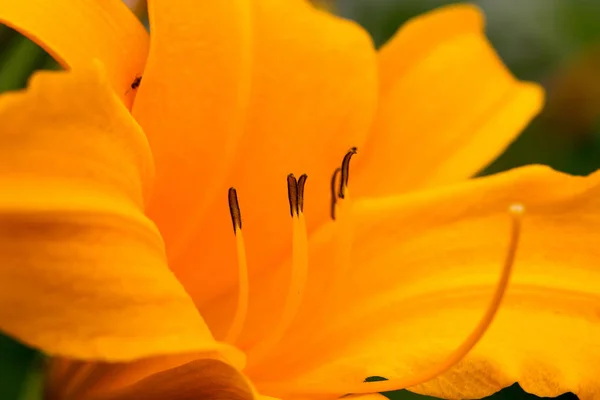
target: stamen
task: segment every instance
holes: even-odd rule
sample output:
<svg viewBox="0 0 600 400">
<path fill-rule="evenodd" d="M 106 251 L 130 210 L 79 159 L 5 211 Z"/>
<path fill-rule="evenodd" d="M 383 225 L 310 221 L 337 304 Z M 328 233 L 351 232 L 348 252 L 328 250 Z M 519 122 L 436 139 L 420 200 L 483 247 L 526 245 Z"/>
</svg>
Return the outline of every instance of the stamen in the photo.
<svg viewBox="0 0 600 400">
<path fill-rule="evenodd" d="M 288 196 L 290 211 L 292 218 L 298 215 L 298 182 L 293 174 L 289 174 L 287 178 Z"/>
<path fill-rule="evenodd" d="M 300 214 L 304 212 L 303 205 L 304 207 L 304 189 L 307 178 L 307 174 L 303 174 L 298 180 L 297 185 L 297 198 L 298 212 L 298 216 L 300 216 Z"/>
<path fill-rule="evenodd" d="M 331 208 L 330 213 L 332 220 L 336 220 L 336 213 L 335 213 L 338 194 L 337 191 L 337 178 L 341 172 L 341 168 L 336 168 L 336 169 L 333 174 L 331 181 Z"/>
<path fill-rule="evenodd" d="M 336 200 L 335 183 L 336 176 L 335 172 L 332 181 L 332 193 L 333 197 L 332 210 L 332 215 L 336 221 L 334 237 L 334 253 L 332 273 L 332 281 L 329 293 L 329 305 L 333 310 L 338 305 L 340 298 L 339 294 L 343 286 L 342 283 L 347 270 L 347 266 L 351 263 L 350 257 L 353 237 L 353 205 L 348 187 L 349 179 L 349 169 L 352 156 L 357 153 L 357 148 L 353 146 L 344 157 L 341 168 L 339 168 L 341 175 L 339 185 L 339 189 Z"/>
<path fill-rule="evenodd" d="M 302 175 L 297 182 L 291 173 L 288 177 L 288 194 L 292 216 L 293 230 L 292 264 L 290 285 L 284 305 L 281 317 L 275 326 L 262 341 L 248 351 L 248 362 L 254 365 L 258 364 L 272 351 L 291 325 L 300 308 L 306 283 L 308 270 L 308 244 L 305 217 L 302 208 L 305 183 L 308 175 Z"/>
<path fill-rule="evenodd" d="M 236 188 L 229 188 L 228 197 L 229 207 L 233 225 L 234 233 L 235 235 L 241 229 L 242 225 L 241 214 L 238 201 Z"/>
<path fill-rule="evenodd" d="M 241 333 L 247 316 L 248 308 L 249 286 L 248 272 L 245 246 L 242 231 L 242 222 L 240 209 L 235 188 L 230 188 L 228 193 L 229 205 L 236 240 L 236 244 L 238 268 L 238 275 L 239 289 L 236 310 L 228 332 L 225 336 L 224 341 L 228 343 L 233 344 L 237 341 Z"/>
<path fill-rule="evenodd" d="M 433 379 L 447 371 L 463 359 L 483 336 L 489 327 L 499 309 L 502 300 L 506 291 L 512 271 L 521 232 L 521 221 L 524 208 L 523 204 L 512 204 L 508 211 L 512 220 L 509 244 L 499 280 L 491 300 L 483 316 L 476 326 L 463 342 L 450 354 L 440 362 L 416 375 L 403 378 L 392 379 L 384 381 L 362 382 L 350 387 L 346 384 L 339 385 L 329 382 L 324 387 L 317 387 L 313 386 L 302 394 L 318 393 L 323 394 L 337 394 L 342 393 L 361 394 L 385 392 L 409 388 Z M 264 385 L 273 390 L 278 385 Z"/>
<path fill-rule="evenodd" d="M 342 162 L 341 171 L 341 177 L 338 196 L 340 199 L 344 199 L 345 195 L 345 189 L 347 188 L 349 179 L 349 172 L 350 162 L 353 155 L 357 153 L 357 148 L 353 146 L 345 156 Z"/>
</svg>

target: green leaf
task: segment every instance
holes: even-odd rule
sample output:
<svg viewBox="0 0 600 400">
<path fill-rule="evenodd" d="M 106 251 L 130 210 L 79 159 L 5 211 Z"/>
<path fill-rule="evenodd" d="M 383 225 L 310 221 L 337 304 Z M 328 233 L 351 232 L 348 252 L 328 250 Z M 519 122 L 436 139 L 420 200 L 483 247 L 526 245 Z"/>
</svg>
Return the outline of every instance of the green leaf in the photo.
<svg viewBox="0 0 600 400">
<path fill-rule="evenodd" d="M 26 86 L 27 81 L 33 72 L 38 69 L 57 69 L 57 63 L 42 49 L 36 44 L 16 32 L 4 27 L 0 34 L 0 93 L 9 90 L 14 90 L 22 88 Z"/>
<path fill-rule="evenodd" d="M 25 380 L 31 369 L 35 361 L 36 356 L 36 352 L 20 344 L 5 336 L 0 335 L 0 399 L 18 399 L 25 387 Z"/>
</svg>

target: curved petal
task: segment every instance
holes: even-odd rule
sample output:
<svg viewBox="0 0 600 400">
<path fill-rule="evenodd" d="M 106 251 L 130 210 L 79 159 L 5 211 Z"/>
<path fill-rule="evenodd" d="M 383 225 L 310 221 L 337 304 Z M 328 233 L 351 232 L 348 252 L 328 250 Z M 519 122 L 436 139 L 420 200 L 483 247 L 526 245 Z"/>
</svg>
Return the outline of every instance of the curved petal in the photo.
<svg viewBox="0 0 600 400">
<path fill-rule="evenodd" d="M 127 104 L 131 104 L 134 93 L 128 89 L 137 75 L 142 73 L 148 49 L 148 34 L 142 25 L 121 0 L 63 0 L 59 1 L 31 0 L 22 1 L 0 0 L 0 22 L 19 31 L 42 47 L 58 61 L 64 68 L 76 68 L 87 65 L 94 59 L 99 59 L 105 66 L 107 77 L 119 97 L 126 100 Z"/>
<path fill-rule="evenodd" d="M 330 198 L 329 183 L 331 175 L 350 146 L 362 144 L 370 124 L 376 103 L 376 65 L 375 52 L 367 33 L 355 24 L 317 10 L 304 0 L 261 0 L 253 2 L 253 41 L 252 90 L 245 133 L 240 142 L 234 166 L 211 209 L 215 211 L 202 221 L 196 221 L 185 240 L 183 251 L 174 258 L 174 270 L 203 312 L 209 308 L 205 301 L 236 281 L 235 241 L 232 234 L 226 194 L 228 186 L 236 186 L 239 195 L 252 286 L 257 273 L 288 253 L 291 246 L 291 225 L 285 178 L 290 173 L 309 175 L 304 203 L 310 229 L 328 216 Z M 219 333 L 227 324 L 232 315 L 220 312 L 220 316 L 225 322 L 211 320 L 209 325 Z M 208 278 L 212 283 L 209 288 L 205 283 Z"/>
<path fill-rule="evenodd" d="M 152 40 L 147 64 L 133 110 L 134 115 L 146 133 L 154 154 L 157 171 L 154 193 L 147 212 L 160 228 L 170 255 L 180 247 L 178 240 L 188 223 L 201 217 L 216 194 L 216 185 L 222 183 L 243 127 L 250 86 L 251 35 L 249 2 L 245 0 L 222 1 L 170 0 L 148 0 Z"/>
<path fill-rule="evenodd" d="M 385 400 L 389 398 L 378 393 L 374 394 L 358 395 L 348 395 L 340 397 L 324 396 L 316 396 L 312 395 L 308 396 L 304 395 L 288 397 L 284 398 L 287 400 L 331 400 L 341 398 L 345 399 L 360 400 Z M 261 396 L 259 400 L 280 400 L 273 397 Z"/>
<path fill-rule="evenodd" d="M 245 378 L 234 368 L 221 361 L 212 359 L 196 360 L 178 367 L 156 373 L 130 386 L 106 395 L 85 397 L 90 400 L 136 400 L 140 399 L 151 400 L 161 400 L 165 399 L 178 400 L 212 399 L 219 400 L 250 400 L 255 399 L 252 389 Z"/>
<path fill-rule="evenodd" d="M 586 178 L 568 176 L 538 166 L 515 170 L 499 175 L 416 195 L 357 201 L 354 208 L 354 240 L 345 277 L 340 283 L 340 300 L 331 307 L 326 303 L 331 286 L 326 279 L 331 226 L 311 237 L 311 259 L 319 262 L 311 267 L 312 289 L 306 295 L 321 299 L 322 314 L 304 315 L 270 362 L 278 368 L 263 369 L 261 377 L 250 374 L 261 392 L 284 397 L 286 393 L 307 393 L 338 389 L 339 393 L 352 392 L 368 376 L 403 378 L 417 374 L 446 356 L 464 340 L 484 313 L 499 276 L 509 238 L 509 218 L 506 209 L 512 202 L 522 202 L 526 209 L 513 275 L 503 305 L 488 332 L 464 360 L 444 375 L 410 390 L 446 398 L 480 398 L 518 381 L 525 390 L 543 396 L 554 396 L 571 390 L 582 398 L 596 398 L 600 392 L 595 372 L 600 356 L 597 340 L 600 334 L 600 270 L 598 266 L 600 231 L 600 172 Z"/>
<path fill-rule="evenodd" d="M 160 372 L 173 369 L 194 361 L 208 359 L 222 361 L 239 370 L 243 369 L 245 361 L 243 354 L 229 348 L 229 355 L 222 352 L 189 353 L 174 355 L 152 357 L 124 363 L 111 363 L 91 361 L 81 361 L 56 357 L 51 359 L 49 364 L 45 382 L 47 396 L 54 399 L 72 398 L 85 399 L 116 393 L 130 387 L 141 380 Z"/>
<path fill-rule="evenodd" d="M 380 105 L 369 140 L 357 163 L 356 173 L 353 182 L 354 194 L 371 196 L 388 195 L 436 185 L 451 183 L 471 177 L 482 169 L 506 148 L 540 109 L 543 101 L 543 90 L 537 85 L 518 81 L 509 72 L 493 49 L 483 33 L 483 20 L 479 9 L 471 5 L 455 5 L 442 8 L 414 19 L 403 26 L 392 40 L 381 49 L 379 59 L 381 82 Z"/>
<path fill-rule="evenodd" d="M 142 213 L 143 188 L 151 180 L 153 167 L 149 147 L 142 131 L 111 89 L 106 76 L 98 63 L 91 68 L 80 68 L 67 72 L 37 74 L 26 92 L 7 94 L 0 97 L 0 188 L 0 330 L 50 354 L 81 358 L 124 360 L 156 354 L 213 349 L 216 345 L 189 297 L 167 267 L 162 240 L 156 228 Z"/>
</svg>

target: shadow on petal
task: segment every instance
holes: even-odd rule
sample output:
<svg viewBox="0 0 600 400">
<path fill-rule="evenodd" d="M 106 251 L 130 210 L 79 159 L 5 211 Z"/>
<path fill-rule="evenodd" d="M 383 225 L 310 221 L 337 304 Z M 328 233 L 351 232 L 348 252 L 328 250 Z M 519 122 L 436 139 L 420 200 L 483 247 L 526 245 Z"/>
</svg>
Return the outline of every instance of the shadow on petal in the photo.
<svg viewBox="0 0 600 400">
<path fill-rule="evenodd" d="M 181 366 L 154 374 L 130 386 L 114 392 L 89 398 L 89 400 L 161 400 L 165 399 L 176 400 L 194 400 L 201 399 L 224 400 L 250 400 L 255 398 L 252 389 L 242 374 L 231 366 L 221 361 L 212 359 L 204 359 L 190 362 Z"/>
</svg>

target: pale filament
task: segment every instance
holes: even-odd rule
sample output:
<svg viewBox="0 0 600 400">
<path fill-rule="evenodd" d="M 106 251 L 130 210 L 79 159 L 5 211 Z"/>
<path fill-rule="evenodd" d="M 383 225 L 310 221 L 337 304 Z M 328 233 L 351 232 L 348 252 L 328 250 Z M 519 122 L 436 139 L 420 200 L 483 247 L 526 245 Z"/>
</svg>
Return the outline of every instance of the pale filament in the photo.
<svg viewBox="0 0 600 400">
<path fill-rule="evenodd" d="M 340 295 L 347 270 L 347 268 L 351 261 L 351 252 L 353 236 L 353 217 L 352 219 L 353 206 L 348 188 L 346 186 L 344 199 L 338 198 L 335 207 L 335 212 L 336 218 L 335 220 L 333 246 L 334 246 L 333 265 L 333 270 L 328 306 L 334 309 L 339 305 L 340 300 Z"/>
<path fill-rule="evenodd" d="M 300 207 L 296 206 L 296 212 L 292 212 L 293 237 L 291 279 L 287 293 L 282 314 L 276 324 L 259 343 L 247 351 L 249 364 L 255 365 L 260 363 L 267 356 L 272 352 L 283 337 L 294 320 L 300 308 L 302 301 L 307 279 L 308 271 L 308 242 L 305 217 Z"/>
<path fill-rule="evenodd" d="M 383 381 L 363 382 L 351 385 L 333 382 L 328 382 L 322 386 L 312 386 L 302 391 L 308 395 L 312 393 L 337 395 L 341 393 L 360 394 L 378 393 L 398 390 L 412 387 L 424 383 L 433 379 L 447 371 L 463 359 L 480 340 L 489 327 L 497 313 L 507 288 L 513 267 L 521 232 L 521 218 L 524 211 L 523 204 L 514 204 L 508 209 L 511 217 L 511 228 L 509 245 L 498 282 L 491 300 L 484 314 L 476 326 L 461 344 L 457 347 L 444 359 L 425 370 L 415 375 L 402 378 L 396 378 Z"/>
<path fill-rule="evenodd" d="M 248 308 L 249 286 L 249 282 L 245 246 L 243 236 L 241 229 L 238 229 L 235 234 L 238 270 L 238 292 L 237 305 L 234 317 L 231 323 L 229 330 L 225 336 L 224 341 L 231 344 L 235 344 L 241 334 L 247 316 Z"/>
</svg>

